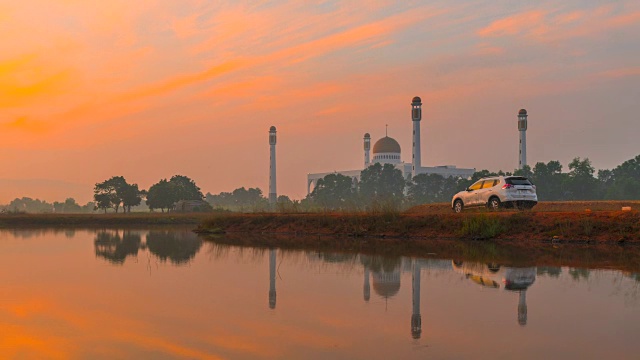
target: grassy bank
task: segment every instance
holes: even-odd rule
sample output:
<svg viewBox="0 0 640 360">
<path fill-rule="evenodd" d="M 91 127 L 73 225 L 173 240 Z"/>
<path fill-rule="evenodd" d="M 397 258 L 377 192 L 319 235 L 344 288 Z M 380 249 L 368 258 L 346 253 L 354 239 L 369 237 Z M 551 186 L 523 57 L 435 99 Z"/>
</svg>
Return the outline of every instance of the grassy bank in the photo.
<svg viewBox="0 0 640 360">
<path fill-rule="evenodd" d="M 0 228 L 20 228 L 43 227 L 88 227 L 111 226 L 117 227 L 122 226 L 172 225 L 195 225 L 200 223 L 206 219 L 211 217 L 211 214 L 193 213 L 194 214 L 171 213 L 139 213 L 117 214 L 16 214 L 8 213 L 6 214 L 0 214 Z"/>
<path fill-rule="evenodd" d="M 201 233 L 239 232 L 252 233 L 347 236 L 352 237 L 415 238 L 435 239 L 452 238 L 481 239 L 503 239 L 527 241 L 580 242 L 609 243 L 640 243 L 640 216 L 639 212 L 603 211 L 599 212 L 516 212 L 450 214 L 429 214 L 423 215 L 407 213 L 370 214 L 354 213 L 275 214 L 229 214 L 213 216 L 206 220 L 196 230 Z"/>
</svg>

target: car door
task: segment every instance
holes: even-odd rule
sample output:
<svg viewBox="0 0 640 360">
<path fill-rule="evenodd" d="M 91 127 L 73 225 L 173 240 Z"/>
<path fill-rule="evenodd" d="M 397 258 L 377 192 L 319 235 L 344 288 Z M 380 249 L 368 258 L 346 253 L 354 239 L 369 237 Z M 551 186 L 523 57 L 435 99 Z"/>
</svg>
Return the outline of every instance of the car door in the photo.
<svg viewBox="0 0 640 360">
<path fill-rule="evenodd" d="M 466 206 L 474 206 L 478 204 L 479 203 L 478 198 L 478 192 L 482 187 L 483 181 L 481 180 L 473 184 L 469 187 L 466 196 L 466 200 L 465 202 Z"/>
<path fill-rule="evenodd" d="M 489 199 L 495 192 L 494 186 L 500 181 L 496 179 L 490 179 L 484 181 L 480 190 L 477 191 L 478 195 L 478 205 L 487 204 Z"/>
</svg>

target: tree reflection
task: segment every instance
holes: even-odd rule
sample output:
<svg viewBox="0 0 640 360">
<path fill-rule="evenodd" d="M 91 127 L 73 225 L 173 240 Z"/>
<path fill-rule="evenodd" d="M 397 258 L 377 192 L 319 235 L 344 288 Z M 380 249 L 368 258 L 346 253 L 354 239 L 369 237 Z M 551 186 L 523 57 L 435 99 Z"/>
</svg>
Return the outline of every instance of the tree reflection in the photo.
<svg viewBox="0 0 640 360">
<path fill-rule="evenodd" d="M 139 250 L 141 245 L 141 237 L 139 233 L 126 230 L 123 231 L 121 236 L 119 231 L 101 231 L 97 233 L 94 242 L 96 256 L 103 258 L 114 264 L 123 264 L 125 260 L 128 256 L 137 256 Z"/>
<path fill-rule="evenodd" d="M 574 281 L 587 280 L 589 279 L 590 274 L 590 270 L 585 268 L 570 268 L 568 272 Z"/>
<path fill-rule="evenodd" d="M 169 231 L 151 231 L 147 234 L 146 241 L 146 246 L 148 250 L 162 261 L 170 260 L 170 262 L 177 265 L 186 263 L 193 259 L 200 249 L 202 245 L 202 240 L 194 233 L 190 231 L 184 231 L 180 232 L 167 230 Z"/>
</svg>

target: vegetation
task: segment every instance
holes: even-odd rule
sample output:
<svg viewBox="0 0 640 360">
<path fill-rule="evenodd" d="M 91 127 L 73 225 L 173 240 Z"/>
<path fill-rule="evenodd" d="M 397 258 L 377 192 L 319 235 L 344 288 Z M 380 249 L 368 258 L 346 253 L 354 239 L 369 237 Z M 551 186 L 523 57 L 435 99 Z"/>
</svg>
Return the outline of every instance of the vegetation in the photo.
<svg viewBox="0 0 640 360">
<path fill-rule="evenodd" d="M 588 158 L 574 158 L 568 165 L 568 172 L 563 172 L 563 168 L 559 161 L 539 162 L 534 165 L 533 169 L 528 166 L 512 172 L 482 170 L 475 172 L 470 179 L 452 177 L 448 178 L 435 174 L 420 174 L 408 180 L 403 179 L 400 171 L 388 164 L 382 165 L 377 163 L 362 171 L 359 184 L 350 178 L 337 173 L 328 175 L 319 181 L 311 194 L 301 203 L 306 210 L 318 209 L 340 211 L 356 209 L 374 211 L 379 208 L 400 209 L 419 204 L 450 202 L 454 194 L 466 188 L 482 177 L 508 175 L 527 176 L 537 187 L 539 201 L 614 200 L 640 200 L 640 155 L 635 158 L 627 161 L 612 170 L 601 170 L 597 172 Z"/>
<path fill-rule="evenodd" d="M 147 198 L 146 203 L 152 211 L 155 209 L 161 209 L 162 212 L 171 210 L 178 201 L 185 200 L 195 200 L 204 201 L 204 196 L 200 189 L 193 180 L 185 176 L 175 175 L 169 180 L 163 179 L 151 186 L 147 194 Z"/>
<path fill-rule="evenodd" d="M 74 198 L 68 198 L 63 202 L 56 202 L 50 203 L 38 199 L 34 199 L 27 197 L 17 198 L 6 205 L 0 206 L 0 212 L 7 213 L 93 213 L 95 206 L 95 202 L 89 202 L 85 205 L 79 205 Z"/>
<path fill-rule="evenodd" d="M 140 205 L 143 196 L 147 193 L 140 191 L 137 184 L 128 184 L 123 176 L 115 176 L 100 183 L 95 184 L 94 191 L 95 208 L 104 210 L 105 214 L 108 208 L 113 208 L 117 214 L 121 204 L 124 212 L 130 211 L 132 206 Z"/>
</svg>

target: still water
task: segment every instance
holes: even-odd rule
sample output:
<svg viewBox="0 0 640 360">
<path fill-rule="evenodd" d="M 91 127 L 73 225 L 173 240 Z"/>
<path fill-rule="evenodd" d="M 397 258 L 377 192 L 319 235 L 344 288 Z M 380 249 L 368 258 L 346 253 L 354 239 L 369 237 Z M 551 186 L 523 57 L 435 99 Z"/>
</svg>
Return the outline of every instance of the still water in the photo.
<svg viewBox="0 0 640 360">
<path fill-rule="evenodd" d="M 0 231 L 0 358 L 163 358 L 242 359 L 264 358 L 305 359 L 558 359 L 640 359 L 640 275 L 617 271 L 559 267 L 512 267 L 447 259 L 398 257 L 390 258 L 369 255 L 259 249 L 215 244 L 201 239 L 187 229 L 157 230 L 48 230 Z"/>
</svg>

